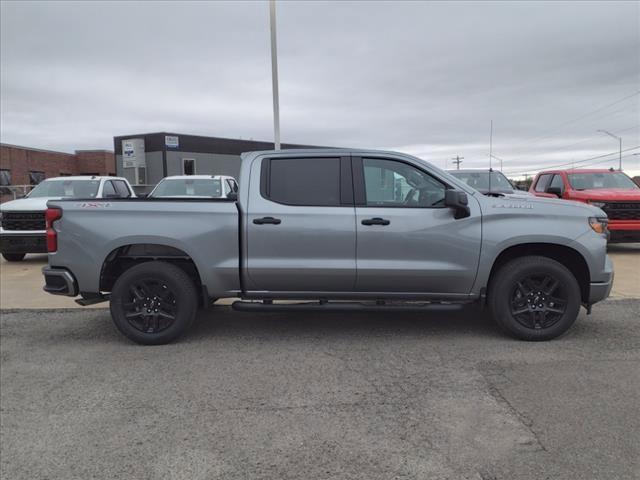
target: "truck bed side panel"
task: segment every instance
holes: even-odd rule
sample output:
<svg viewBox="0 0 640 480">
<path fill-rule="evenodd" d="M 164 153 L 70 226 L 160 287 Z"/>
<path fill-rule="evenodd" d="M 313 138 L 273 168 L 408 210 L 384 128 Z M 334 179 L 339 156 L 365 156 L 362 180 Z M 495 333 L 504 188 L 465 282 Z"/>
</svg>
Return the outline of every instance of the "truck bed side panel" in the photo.
<svg viewBox="0 0 640 480">
<path fill-rule="evenodd" d="M 184 251 L 194 262 L 211 297 L 224 296 L 240 290 L 238 266 L 239 247 L 238 234 L 238 212 L 234 202 L 203 201 L 199 202 L 174 200 L 160 201 L 77 201 L 51 201 L 48 206 L 61 208 L 64 216 L 54 224 L 58 234 L 58 252 L 49 255 L 49 265 L 68 268 L 76 277 L 81 292 L 99 292 L 100 271 L 106 258 L 113 250 L 126 245 L 147 243 L 170 246 Z"/>
</svg>

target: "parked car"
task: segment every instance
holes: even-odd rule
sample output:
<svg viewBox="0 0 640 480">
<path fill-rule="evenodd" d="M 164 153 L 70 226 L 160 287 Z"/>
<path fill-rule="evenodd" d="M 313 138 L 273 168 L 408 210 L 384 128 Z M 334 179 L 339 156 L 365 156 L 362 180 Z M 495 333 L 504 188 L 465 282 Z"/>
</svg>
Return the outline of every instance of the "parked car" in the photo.
<svg viewBox="0 0 640 480">
<path fill-rule="evenodd" d="M 484 195 L 507 195 L 530 196 L 529 192 L 521 190 L 514 186 L 502 172 L 491 169 L 461 169 L 459 170 L 449 170 L 448 172 L 455 177 L 461 180 L 471 187 L 478 191 Z"/>
<path fill-rule="evenodd" d="M 82 176 L 68 176 L 47 179 L 40 183 L 23 198 L 7 202 L 0 206 L 0 252 L 7 261 L 21 261 L 27 253 L 47 253 L 46 242 L 45 215 L 47 202 L 52 199 L 82 199 L 123 198 L 136 197 L 127 179 L 118 177 Z"/>
<path fill-rule="evenodd" d="M 229 176 L 215 175 L 184 175 L 182 176 L 171 176 L 163 178 L 150 193 L 147 197 L 154 198 L 216 198 L 226 198 L 231 192 L 235 193 L 238 189 L 237 184 L 234 178 Z"/>
<path fill-rule="evenodd" d="M 47 213 L 49 265 L 43 269 L 46 292 L 82 298 L 77 301 L 83 305 L 109 300 L 112 317 L 117 328 L 131 340 L 145 344 L 163 344 L 176 338 L 192 324 L 198 306 L 207 306 L 220 297 L 241 297 L 232 308 L 244 311 L 359 311 L 454 310 L 469 304 L 488 306 L 498 324 L 515 338 L 544 341 L 562 334 L 575 322 L 581 305 L 587 308 L 609 296 L 614 273 L 606 249 L 606 214 L 592 205 L 533 197 L 486 197 L 449 174 L 417 158 L 399 153 L 334 149 L 253 152 L 241 155 L 238 201 L 228 198 L 200 198 L 137 199 L 114 202 L 96 201 L 100 208 L 68 200 L 49 201 Z M 278 303 L 273 300 L 289 300 L 295 303 Z"/>
<path fill-rule="evenodd" d="M 640 187 L 623 172 L 610 169 L 582 169 L 578 170 L 552 170 L 540 172 L 533 181 L 530 190 L 534 195 L 542 197 L 559 198 L 587 203 L 602 209 L 609 218 L 610 242 L 640 242 Z"/>
</svg>

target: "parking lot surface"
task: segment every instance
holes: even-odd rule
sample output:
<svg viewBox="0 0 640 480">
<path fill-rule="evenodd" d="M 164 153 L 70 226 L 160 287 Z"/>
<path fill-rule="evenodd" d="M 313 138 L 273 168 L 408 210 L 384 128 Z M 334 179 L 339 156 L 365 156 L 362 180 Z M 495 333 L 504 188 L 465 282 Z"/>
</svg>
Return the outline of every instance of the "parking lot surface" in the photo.
<svg viewBox="0 0 640 480">
<path fill-rule="evenodd" d="M 507 339 L 475 310 L 457 314 L 348 315 L 330 314 L 241 314 L 221 305 L 201 314 L 194 328 L 179 343 L 157 347 L 135 346 L 116 332 L 106 309 L 5 311 L 1 318 L 0 341 L 2 372 L 0 378 L 1 478 L 12 479 L 164 478 L 171 479 L 516 479 L 637 479 L 640 473 L 640 300 L 620 300 L 599 303 L 590 317 L 583 313 L 566 336 L 547 343 L 529 343 Z"/>
</svg>

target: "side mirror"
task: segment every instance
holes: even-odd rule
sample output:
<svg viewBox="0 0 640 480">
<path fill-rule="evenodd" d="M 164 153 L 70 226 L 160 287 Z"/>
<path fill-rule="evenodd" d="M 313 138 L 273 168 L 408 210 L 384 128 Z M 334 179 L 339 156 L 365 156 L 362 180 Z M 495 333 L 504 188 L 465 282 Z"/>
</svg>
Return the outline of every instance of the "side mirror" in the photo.
<svg viewBox="0 0 640 480">
<path fill-rule="evenodd" d="M 236 191 L 232 191 L 227 194 L 226 197 L 228 200 L 237 201 L 238 197 L 238 193 Z"/>
<path fill-rule="evenodd" d="M 445 206 L 453 208 L 455 211 L 454 218 L 457 219 L 465 218 L 470 216 L 470 209 L 468 205 L 468 198 L 466 193 L 462 191 L 450 189 L 445 191 Z"/>
<path fill-rule="evenodd" d="M 562 197 L 562 191 L 560 187 L 549 187 L 546 189 L 546 193 L 553 194 L 560 198 Z"/>
</svg>

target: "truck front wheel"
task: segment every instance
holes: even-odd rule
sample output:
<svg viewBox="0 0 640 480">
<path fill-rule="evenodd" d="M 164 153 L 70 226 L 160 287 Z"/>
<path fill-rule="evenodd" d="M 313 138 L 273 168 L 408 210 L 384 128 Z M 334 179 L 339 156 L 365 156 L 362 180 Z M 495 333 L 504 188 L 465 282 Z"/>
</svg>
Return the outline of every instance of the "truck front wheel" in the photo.
<svg viewBox="0 0 640 480">
<path fill-rule="evenodd" d="M 196 315 L 198 304 L 197 290 L 191 278 L 180 268 L 172 264 L 159 261 L 152 261 L 137 265 L 125 271 L 116 281 L 111 292 L 110 307 L 112 318 L 119 331 L 134 342 L 149 345 L 166 344 L 180 336 L 192 323 Z"/>
<path fill-rule="evenodd" d="M 581 295 L 579 285 L 575 277 L 565 266 L 550 258 L 539 256 L 528 256 L 511 260 L 500 268 L 491 280 L 488 295 L 488 303 L 494 319 L 505 332 L 518 339 L 533 341 L 547 340 L 560 336 L 570 328 L 578 316 L 581 302 Z"/>
</svg>

